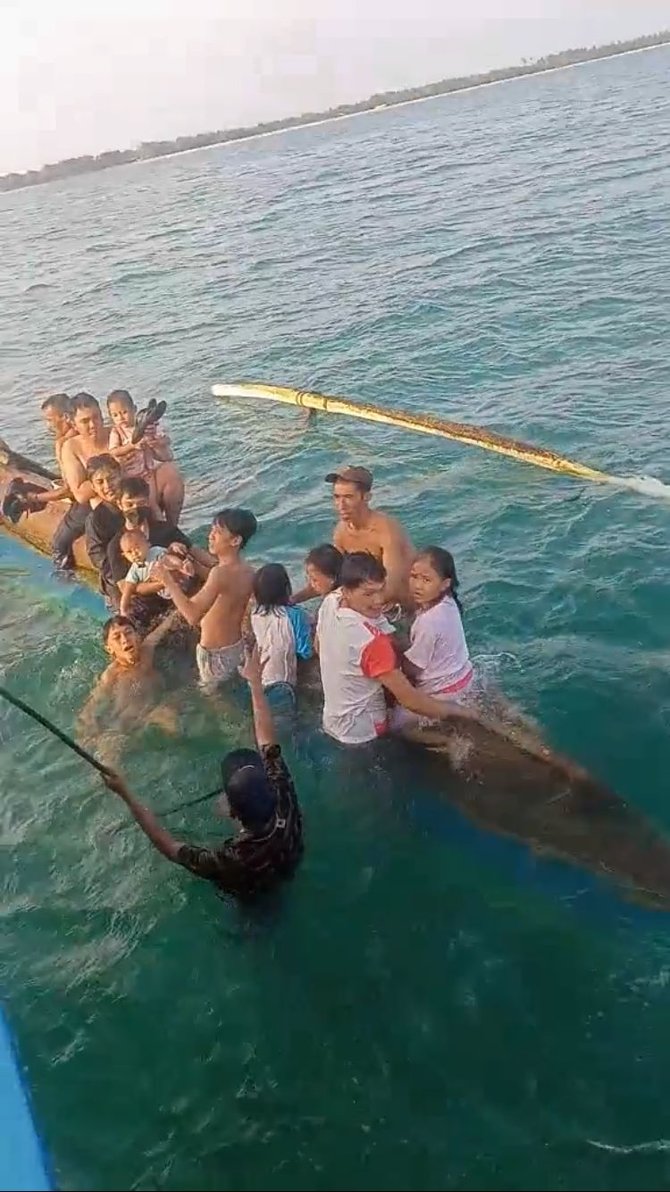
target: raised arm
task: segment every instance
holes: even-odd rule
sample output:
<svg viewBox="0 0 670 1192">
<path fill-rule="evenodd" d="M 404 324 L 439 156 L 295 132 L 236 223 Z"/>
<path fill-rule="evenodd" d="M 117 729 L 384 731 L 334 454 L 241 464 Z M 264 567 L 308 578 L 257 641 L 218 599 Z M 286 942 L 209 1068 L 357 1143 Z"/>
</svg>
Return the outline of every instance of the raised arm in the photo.
<svg viewBox="0 0 670 1192">
<path fill-rule="evenodd" d="M 63 445 L 61 457 L 61 464 L 64 481 L 76 502 L 86 504 L 95 493 L 90 482 L 86 477 L 86 471 L 83 464 L 76 454 L 73 447 L 73 440 L 66 440 Z"/>
<path fill-rule="evenodd" d="M 176 608 L 182 615 L 189 625 L 195 627 L 199 626 L 203 618 L 212 607 L 222 590 L 222 580 L 218 569 L 210 569 L 206 580 L 201 590 L 192 597 L 186 596 L 168 568 L 161 566 L 155 566 L 154 572 L 170 595 Z"/>
<path fill-rule="evenodd" d="M 258 649 L 256 645 L 253 650 L 247 654 L 244 666 L 240 668 L 240 674 L 247 680 L 250 689 L 256 739 L 259 749 L 276 743 L 277 739 L 271 711 L 262 684 L 262 671 Z"/>
</svg>

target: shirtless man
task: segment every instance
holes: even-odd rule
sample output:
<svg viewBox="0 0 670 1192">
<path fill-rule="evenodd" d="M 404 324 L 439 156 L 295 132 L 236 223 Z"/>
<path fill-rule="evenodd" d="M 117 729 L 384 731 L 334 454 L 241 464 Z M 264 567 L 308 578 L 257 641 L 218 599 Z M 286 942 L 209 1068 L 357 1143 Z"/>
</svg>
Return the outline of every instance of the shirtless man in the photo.
<svg viewBox="0 0 670 1192">
<path fill-rule="evenodd" d="M 190 625 L 200 627 L 200 639 L 196 654 L 201 684 L 209 690 L 234 675 L 243 660 L 242 624 L 252 590 L 254 569 L 240 558 L 241 552 L 258 528 L 256 518 L 249 510 L 228 507 L 215 515 L 209 535 L 209 553 L 193 546 L 188 554 L 195 564 L 196 571 L 205 581 L 200 591 L 192 597 L 186 596 L 166 565 L 156 564 L 153 575 L 163 582 L 176 608 Z"/>
<path fill-rule="evenodd" d="M 95 398 L 86 393 L 81 393 L 72 398 L 71 411 L 74 433 L 63 441 L 61 451 L 61 467 L 63 479 L 73 499 L 73 503 L 55 532 L 52 545 L 54 560 L 57 566 L 63 569 L 71 569 L 73 565 L 72 547 L 75 540 L 83 534 L 87 517 L 90 511 L 89 501 L 94 494 L 92 486 L 87 477 L 87 465 L 89 460 L 108 451 L 109 429 L 104 426 L 101 410 Z"/>
<path fill-rule="evenodd" d="M 54 436 L 54 447 L 59 470 L 62 478 L 62 451 L 65 441 L 74 436 L 75 432 L 71 421 L 71 399 L 65 394 L 53 394 L 45 400 L 41 406 L 42 415 L 47 426 Z M 30 501 L 31 507 L 36 509 L 41 508 L 55 501 L 70 498 L 70 490 L 66 484 L 61 483 L 43 492 L 31 494 Z"/>
<path fill-rule="evenodd" d="M 382 564 L 386 572 L 385 604 L 398 603 L 406 607 L 409 602 L 408 581 L 413 555 L 412 545 L 400 524 L 387 514 L 370 508 L 370 495 L 374 478 L 366 468 L 345 466 L 326 476 L 326 483 L 333 484 L 333 499 L 340 519 L 334 530 L 333 543 L 342 554 L 365 552 L 370 554 Z"/>
</svg>

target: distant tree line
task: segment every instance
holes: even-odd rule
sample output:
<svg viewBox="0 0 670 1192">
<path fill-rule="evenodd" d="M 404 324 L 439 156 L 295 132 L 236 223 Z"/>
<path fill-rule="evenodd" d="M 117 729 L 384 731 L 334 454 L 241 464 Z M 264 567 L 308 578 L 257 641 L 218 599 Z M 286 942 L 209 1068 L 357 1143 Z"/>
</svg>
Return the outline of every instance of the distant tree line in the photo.
<svg viewBox="0 0 670 1192">
<path fill-rule="evenodd" d="M 377 93 L 362 101 L 345 104 L 319 112 L 307 112 L 300 115 L 263 122 L 254 126 L 233 128 L 179 137 L 173 140 L 142 142 L 137 148 L 107 151 L 96 155 L 84 155 L 45 165 L 42 169 L 0 176 L 0 191 L 9 191 L 91 172 L 103 170 L 119 165 L 163 156 L 182 151 L 221 144 L 260 134 L 279 131 L 315 122 L 354 114 L 415 100 L 443 95 L 470 87 L 538 73 L 564 66 L 670 43 L 670 28 L 626 41 L 619 41 L 598 46 L 574 48 L 532 60 L 524 59 L 521 65 L 465 76 L 451 78 L 407 89 Z"/>
</svg>

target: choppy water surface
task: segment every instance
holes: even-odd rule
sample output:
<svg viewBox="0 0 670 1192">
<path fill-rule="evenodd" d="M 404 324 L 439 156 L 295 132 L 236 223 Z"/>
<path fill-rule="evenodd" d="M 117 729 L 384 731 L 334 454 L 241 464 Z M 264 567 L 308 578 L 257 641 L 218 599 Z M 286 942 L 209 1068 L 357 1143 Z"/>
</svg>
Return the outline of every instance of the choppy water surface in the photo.
<svg viewBox="0 0 670 1192">
<path fill-rule="evenodd" d="M 285 560 L 297 580 L 304 549 L 326 536 L 333 521 L 322 476 L 345 457 L 375 469 L 379 504 L 402 517 L 416 538 L 449 544 L 461 567 L 470 641 L 563 751 L 572 753 L 669 829 L 668 780 L 668 506 L 576 484 L 457 445 L 325 418 L 306 431 L 294 411 L 223 406 L 208 395 L 212 381 L 262 378 L 488 424 L 618 473 L 668 472 L 670 253 L 669 50 L 660 50 L 384 113 L 5 196 L 0 204 L 1 435 L 46 457 L 36 399 L 50 390 L 130 388 L 139 398 L 166 397 L 178 454 L 191 483 L 188 521 L 198 526 L 225 501 L 250 503 L 263 523 L 252 556 Z M 342 768 L 313 733 L 290 748 L 307 819 L 308 851 L 303 870 L 279 907 L 253 921 L 153 855 L 137 832 L 108 833 L 120 810 L 78 761 L 13 711 L 0 710 L 2 882 L 1 988 L 29 1070 L 36 1107 L 63 1188 L 225 1189 L 663 1188 L 670 1182 L 667 1063 L 670 920 L 634 909 L 588 877 L 472 829 L 396 757 L 372 776 Z M 101 666 L 100 608 L 89 592 L 57 586 L 37 558 L 4 537 L 0 539 L 0 640 L 4 678 L 68 728 Z M 136 788 L 159 806 L 212 784 L 217 757 L 246 731 L 242 703 L 222 720 L 187 690 L 180 696 L 185 740 L 170 742 L 154 727 L 129 742 L 125 765 Z M 209 831 L 206 808 L 175 824 L 194 838 Z"/>
</svg>

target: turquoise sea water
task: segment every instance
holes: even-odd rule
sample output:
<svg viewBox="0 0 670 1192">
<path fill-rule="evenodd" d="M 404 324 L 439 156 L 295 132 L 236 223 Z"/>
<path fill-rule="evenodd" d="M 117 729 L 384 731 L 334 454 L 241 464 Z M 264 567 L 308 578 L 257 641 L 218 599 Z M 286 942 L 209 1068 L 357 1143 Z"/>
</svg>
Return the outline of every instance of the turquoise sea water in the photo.
<svg viewBox="0 0 670 1192">
<path fill-rule="evenodd" d="M 668 627 L 668 505 L 565 480 L 459 445 L 328 418 L 305 430 L 295 410 L 223 405 L 208 394 L 214 380 L 266 379 L 486 424 L 620 474 L 646 471 L 669 480 L 670 157 L 667 48 L 282 136 L 123 169 L 4 197 L 0 205 L 0 434 L 27 452 L 49 454 L 36 414 L 38 397 L 53 389 L 106 391 L 119 386 L 169 401 L 171 431 L 190 486 L 187 521 L 196 527 L 225 502 L 248 503 L 262 520 L 251 558 L 284 560 L 298 581 L 305 549 L 326 537 L 333 521 L 323 475 L 344 458 L 374 468 L 379 505 L 400 516 L 417 539 L 450 545 L 459 562 L 471 645 L 551 738 L 670 830 L 667 775 L 670 698 Z M 303 870 L 280 904 L 251 919 L 155 856 L 134 830 L 110 835 L 120 810 L 82 765 L 15 712 L 0 707 L 1 991 L 28 1069 L 37 1112 L 63 1188 L 214 1189 L 657 1189 L 670 1182 L 667 1049 L 670 919 L 633 908 L 596 879 L 472 828 L 395 753 L 372 775 L 344 768 L 311 732 L 289 749 L 306 814 L 308 850 Z M 69 728 L 101 666 L 100 606 L 91 592 L 57 585 L 39 557 L 0 536 L 0 640 L 3 680 Z M 179 695 L 184 739 L 171 741 L 154 727 L 129 742 L 125 765 L 136 788 L 158 807 L 212 786 L 218 757 L 248 729 L 242 702 L 222 720 L 186 689 Z M 199 809 L 174 825 L 193 838 L 209 834 L 209 812 Z"/>
</svg>

